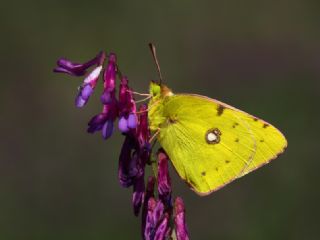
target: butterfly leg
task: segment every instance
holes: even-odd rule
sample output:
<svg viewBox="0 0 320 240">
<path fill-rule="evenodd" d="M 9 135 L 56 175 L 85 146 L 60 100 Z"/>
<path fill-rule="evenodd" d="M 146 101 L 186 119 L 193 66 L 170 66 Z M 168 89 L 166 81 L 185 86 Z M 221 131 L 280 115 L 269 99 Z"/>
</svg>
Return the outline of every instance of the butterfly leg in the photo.
<svg viewBox="0 0 320 240">
<path fill-rule="evenodd" d="M 159 127 L 150 139 L 149 142 L 150 144 L 156 137 L 160 132 L 161 129 Z"/>
</svg>

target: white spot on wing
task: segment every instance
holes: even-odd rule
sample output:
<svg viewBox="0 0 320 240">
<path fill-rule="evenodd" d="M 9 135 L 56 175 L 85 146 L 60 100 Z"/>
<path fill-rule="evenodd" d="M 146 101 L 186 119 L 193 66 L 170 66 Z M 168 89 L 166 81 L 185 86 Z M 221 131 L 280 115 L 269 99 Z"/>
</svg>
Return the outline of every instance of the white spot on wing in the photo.
<svg viewBox="0 0 320 240">
<path fill-rule="evenodd" d="M 217 139 L 217 135 L 215 133 L 211 132 L 207 135 L 207 140 L 210 142 L 215 142 Z"/>
</svg>

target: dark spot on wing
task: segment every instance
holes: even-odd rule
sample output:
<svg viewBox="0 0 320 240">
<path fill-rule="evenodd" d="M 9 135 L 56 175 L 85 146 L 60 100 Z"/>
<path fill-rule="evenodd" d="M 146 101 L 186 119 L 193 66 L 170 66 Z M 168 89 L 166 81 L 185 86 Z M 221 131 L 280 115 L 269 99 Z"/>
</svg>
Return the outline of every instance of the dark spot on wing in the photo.
<svg viewBox="0 0 320 240">
<path fill-rule="evenodd" d="M 206 172 L 204 171 L 200 174 L 203 176 L 207 175 L 206 174 Z"/>
<path fill-rule="evenodd" d="M 233 128 L 234 128 L 239 125 L 237 122 L 235 122 L 232 127 Z"/>
<path fill-rule="evenodd" d="M 270 124 L 264 123 L 263 126 L 263 128 L 267 128 L 269 125 Z"/>
<path fill-rule="evenodd" d="M 236 137 L 235 142 L 239 142 L 239 138 L 237 138 Z"/>
<path fill-rule="evenodd" d="M 225 160 L 226 165 L 227 164 L 230 163 L 230 160 Z"/>
<path fill-rule="evenodd" d="M 219 104 L 217 108 L 217 116 L 221 116 L 222 115 L 225 108 L 223 105 Z"/>
<path fill-rule="evenodd" d="M 254 121 L 258 121 L 258 118 L 254 117 L 253 119 Z"/>
<path fill-rule="evenodd" d="M 260 142 L 264 142 L 264 139 L 261 139 Z"/>
<path fill-rule="evenodd" d="M 219 170 L 217 166 L 215 169 L 217 172 Z"/>
</svg>

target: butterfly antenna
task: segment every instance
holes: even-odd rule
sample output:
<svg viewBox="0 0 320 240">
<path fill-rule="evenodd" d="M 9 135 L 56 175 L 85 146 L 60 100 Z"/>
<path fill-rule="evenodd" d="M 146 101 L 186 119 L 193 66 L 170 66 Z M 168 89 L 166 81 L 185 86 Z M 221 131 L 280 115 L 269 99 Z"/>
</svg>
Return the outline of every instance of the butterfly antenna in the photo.
<svg viewBox="0 0 320 240">
<path fill-rule="evenodd" d="M 157 58 L 156 51 L 156 47 L 151 43 L 149 43 L 149 47 L 151 51 L 154 61 L 156 65 L 159 77 L 159 83 L 161 86 L 162 80 L 162 76 L 159 63 Z"/>
</svg>

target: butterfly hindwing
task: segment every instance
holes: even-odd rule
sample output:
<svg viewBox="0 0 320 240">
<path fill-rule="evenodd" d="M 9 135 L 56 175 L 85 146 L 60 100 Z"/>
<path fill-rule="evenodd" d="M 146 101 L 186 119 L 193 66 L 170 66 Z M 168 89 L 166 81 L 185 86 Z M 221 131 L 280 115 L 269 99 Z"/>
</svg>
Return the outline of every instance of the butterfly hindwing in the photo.
<svg viewBox="0 0 320 240">
<path fill-rule="evenodd" d="M 160 127 L 160 133 L 158 136 L 158 140 L 169 156 L 180 177 L 184 179 L 197 193 L 204 195 L 216 190 L 235 179 L 253 170 L 257 167 L 267 162 L 283 150 L 286 141 L 280 132 L 272 126 L 248 114 L 215 100 L 196 95 L 179 94 L 166 97 L 163 104 L 162 118 L 167 119 Z"/>
</svg>

